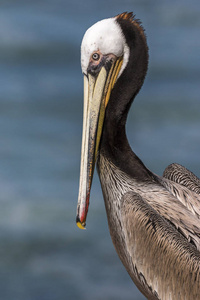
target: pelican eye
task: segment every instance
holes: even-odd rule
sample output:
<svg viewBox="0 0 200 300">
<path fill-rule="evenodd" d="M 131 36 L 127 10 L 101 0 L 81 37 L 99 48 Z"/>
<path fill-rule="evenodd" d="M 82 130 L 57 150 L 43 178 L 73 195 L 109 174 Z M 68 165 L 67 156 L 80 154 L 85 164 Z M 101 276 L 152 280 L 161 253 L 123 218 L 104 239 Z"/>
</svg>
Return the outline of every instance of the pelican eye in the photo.
<svg viewBox="0 0 200 300">
<path fill-rule="evenodd" d="M 100 57 L 101 56 L 97 53 L 93 53 L 92 58 L 93 60 L 98 61 Z"/>
</svg>

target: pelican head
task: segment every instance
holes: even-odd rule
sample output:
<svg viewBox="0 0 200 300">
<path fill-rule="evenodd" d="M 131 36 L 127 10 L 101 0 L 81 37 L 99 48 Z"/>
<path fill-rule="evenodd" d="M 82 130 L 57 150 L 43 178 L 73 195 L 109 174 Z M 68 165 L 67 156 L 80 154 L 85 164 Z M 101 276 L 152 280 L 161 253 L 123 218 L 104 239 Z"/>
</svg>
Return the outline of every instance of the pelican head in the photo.
<svg viewBox="0 0 200 300">
<path fill-rule="evenodd" d="M 84 107 L 83 122 L 82 145 L 81 157 L 80 174 L 79 192 L 76 223 L 79 228 L 84 229 L 86 224 L 86 218 L 88 210 L 90 192 L 95 164 L 99 148 L 104 120 L 105 112 L 107 107 L 113 90 L 116 83 L 122 75 L 128 64 L 130 55 L 130 48 L 127 43 L 127 40 L 123 32 L 120 22 L 121 21 L 132 23 L 132 14 L 128 14 L 124 13 L 113 18 L 105 19 L 96 23 L 86 31 L 82 41 L 81 50 L 81 62 L 82 72 L 84 76 Z"/>
</svg>

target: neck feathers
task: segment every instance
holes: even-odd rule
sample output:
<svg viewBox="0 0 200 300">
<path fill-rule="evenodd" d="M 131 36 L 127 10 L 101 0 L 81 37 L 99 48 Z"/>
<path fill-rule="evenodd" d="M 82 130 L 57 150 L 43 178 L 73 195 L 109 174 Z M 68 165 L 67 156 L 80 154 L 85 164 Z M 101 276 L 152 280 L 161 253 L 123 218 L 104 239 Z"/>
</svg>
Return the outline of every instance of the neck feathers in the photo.
<svg viewBox="0 0 200 300">
<path fill-rule="evenodd" d="M 133 100 L 141 88 L 144 81 L 147 70 L 148 64 L 148 49 L 144 32 L 139 22 L 133 18 L 131 14 L 123 14 L 116 17 L 116 22 L 118 22 L 125 38 L 126 42 L 129 48 L 129 59 L 127 65 L 118 79 L 111 93 L 110 99 L 106 111 L 105 119 L 104 123 L 103 138 L 113 143 L 121 144 L 122 142 L 126 141 L 125 130 L 125 125 L 127 117 L 128 112 Z"/>
<path fill-rule="evenodd" d="M 133 153 L 126 137 L 125 126 L 128 112 L 132 102 L 142 86 L 147 71 L 148 63 L 148 49 L 145 36 L 144 31 L 139 22 L 133 18 L 131 14 L 123 14 L 116 17 L 116 20 L 119 24 L 123 33 L 130 52 L 129 56 L 129 60 L 124 70 L 118 79 L 111 93 L 110 99 L 107 107 L 105 117 L 100 148 L 101 153 L 103 153 L 117 166 L 128 173 L 132 176 L 135 176 L 139 178 L 148 178 L 153 176 L 146 168 L 137 156 Z"/>
</svg>

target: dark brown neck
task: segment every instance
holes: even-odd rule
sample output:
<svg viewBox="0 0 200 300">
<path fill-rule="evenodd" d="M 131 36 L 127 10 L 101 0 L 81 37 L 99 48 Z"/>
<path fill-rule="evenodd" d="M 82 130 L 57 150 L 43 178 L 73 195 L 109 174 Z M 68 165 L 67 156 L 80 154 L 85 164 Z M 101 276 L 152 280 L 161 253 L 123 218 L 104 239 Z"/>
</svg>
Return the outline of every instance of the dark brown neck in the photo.
<svg viewBox="0 0 200 300">
<path fill-rule="evenodd" d="M 146 43 L 146 39 L 142 30 L 138 23 L 131 23 L 126 20 L 120 19 L 118 21 L 125 36 L 126 42 L 129 48 L 130 53 L 129 56 L 129 60 L 126 67 L 114 86 L 106 111 L 100 147 L 100 152 L 113 162 L 117 166 L 132 176 L 142 180 L 151 177 L 151 173 L 146 168 L 141 161 L 132 151 L 130 147 L 126 136 L 125 127 L 128 112 L 133 100 L 139 91 L 143 83 L 146 74 L 148 63 L 148 48 Z"/>
</svg>

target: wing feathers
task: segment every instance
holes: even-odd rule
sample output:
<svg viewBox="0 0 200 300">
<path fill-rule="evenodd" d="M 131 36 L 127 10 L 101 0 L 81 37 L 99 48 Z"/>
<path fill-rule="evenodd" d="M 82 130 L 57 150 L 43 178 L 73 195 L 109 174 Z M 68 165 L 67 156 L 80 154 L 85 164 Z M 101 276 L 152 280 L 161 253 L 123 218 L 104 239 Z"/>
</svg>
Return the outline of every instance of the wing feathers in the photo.
<svg viewBox="0 0 200 300">
<path fill-rule="evenodd" d="M 200 195 L 200 179 L 190 171 L 186 168 L 179 164 L 175 163 L 173 163 L 166 168 L 163 174 L 163 177 L 170 180 L 180 184 L 186 187 L 190 190 Z"/>
<path fill-rule="evenodd" d="M 148 293 L 152 290 L 152 297 L 147 299 L 199 299 L 200 279 L 200 255 L 195 246 L 188 242 L 186 238 L 171 224 L 167 220 L 148 204 L 146 200 L 139 195 L 133 192 L 129 192 L 124 195 L 122 199 L 122 206 L 121 208 L 123 228 L 128 251 L 134 265 L 137 265 L 138 274 L 146 279 L 149 288 Z"/>
<path fill-rule="evenodd" d="M 190 211 L 197 217 L 200 219 L 200 181 L 198 177 L 197 177 L 191 172 L 184 167 L 178 164 L 170 164 L 165 170 L 163 176 L 165 177 L 160 177 L 160 183 L 171 193 Z"/>
</svg>

